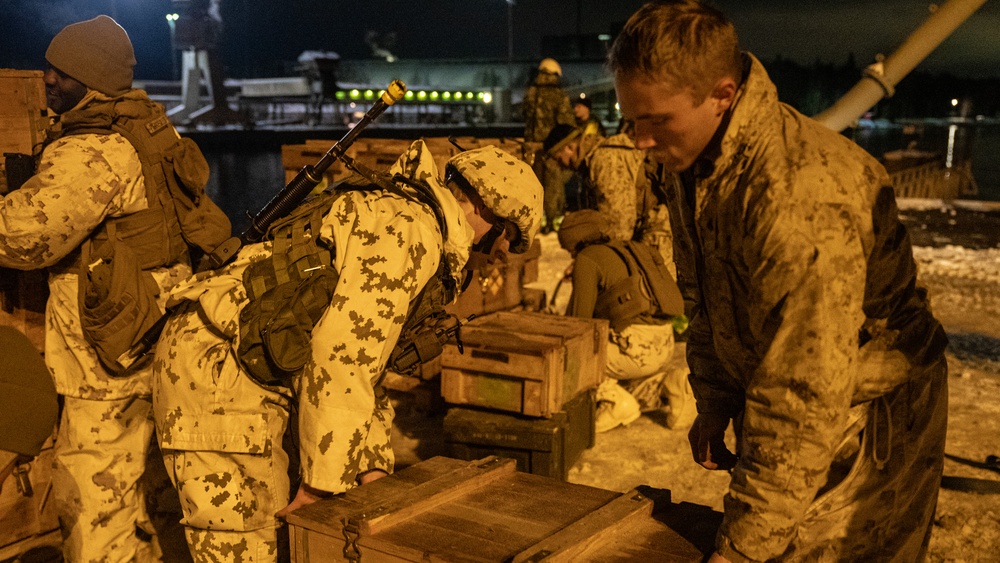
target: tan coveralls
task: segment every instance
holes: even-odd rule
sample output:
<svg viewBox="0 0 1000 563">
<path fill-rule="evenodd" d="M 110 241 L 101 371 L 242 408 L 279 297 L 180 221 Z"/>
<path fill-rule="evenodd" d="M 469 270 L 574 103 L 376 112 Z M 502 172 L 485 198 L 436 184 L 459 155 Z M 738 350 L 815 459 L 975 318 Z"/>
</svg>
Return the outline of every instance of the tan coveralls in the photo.
<svg viewBox="0 0 1000 563">
<path fill-rule="evenodd" d="M 270 257 L 271 242 L 243 247 L 234 262 L 221 270 L 198 275 L 172 292 L 171 302 L 196 301 L 199 305 L 170 321 L 157 347 L 153 381 L 154 409 L 161 449 L 180 495 L 189 547 L 196 561 L 273 561 L 277 556 L 275 513 L 289 502 L 288 456 L 281 447 L 289 416 L 291 389 L 260 387 L 246 373 L 235 355 L 239 345 L 239 312 L 247 301 L 241 274 L 250 262 Z M 312 332 L 312 357 L 294 385 L 298 400 L 299 446 L 303 481 L 313 487 L 338 494 L 354 487 L 359 474 L 376 469 L 392 472 L 394 459 L 389 441 L 394 410 L 378 383 L 413 299 L 436 272 L 442 255 L 442 238 L 436 218 L 426 207 L 385 191 L 349 191 L 336 200 L 324 218 L 319 236 L 337 248 L 333 266 L 340 275 L 333 300 Z M 467 261 L 473 233 L 455 199 L 440 183 L 434 161 L 422 141 L 416 141 L 391 170 L 430 182 L 447 216 L 449 238 L 444 250 L 451 270 L 456 276 Z"/>
<path fill-rule="evenodd" d="M 908 235 L 898 219 L 892 187 L 886 171 L 873 157 L 845 138 L 778 101 L 776 91 L 758 60 L 748 57 L 748 71 L 727 120 L 697 163 L 668 189 L 680 284 L 686 297 L 695 303 L 688 345 L 688 357 L 698 410 L 736 417 L 739 461 L 733 472 L 716 549 L 733 561 L 793 560 L 798 561 L 917 561 L 926 550 L 941 474 L 947 407 L 944 331 L 929 311 L 925 293 L 916 286 L 916 271 Z"/>
</svg>

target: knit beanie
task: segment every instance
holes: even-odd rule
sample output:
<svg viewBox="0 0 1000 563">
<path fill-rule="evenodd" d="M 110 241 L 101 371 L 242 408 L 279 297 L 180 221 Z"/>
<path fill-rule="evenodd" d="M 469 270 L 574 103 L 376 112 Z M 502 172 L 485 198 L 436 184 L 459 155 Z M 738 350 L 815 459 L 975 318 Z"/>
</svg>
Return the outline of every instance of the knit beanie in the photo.
<svg viewBox="0 0 1000 563">
<path fill-rule="evenodd" d="M 52 435 L 56 423 L 58 408 L 54 384 L 41 356 L 23 333 L 9 326 L 0 326 L 0 348 L 3 352 L 3 360 L 0 364 L 0 450 L 32 456 L 37 456 L 46 439 Z"/>
<path fill-rule="evenodd" d="M 589 245 L 603 243 L 611 240 L 612 223 L 606 214 L 592 209 L 584 209 L 568 213 L 564 217 L 558 231 L 558 239 L 561 247 L 571 253 L 576 252 Z"/>
<path fill-rule="evenodd" d="M 136 62 L 132 45 L 126 31 L 109 16 L 101 15 L 92 19 L 68 25 L 53 38 L 46 52 L 46 60 L 53 66 L 81 83 L 110 97 L 121 96 L 131 89 L 133 80 L 133 68 Z"/>
</svg>

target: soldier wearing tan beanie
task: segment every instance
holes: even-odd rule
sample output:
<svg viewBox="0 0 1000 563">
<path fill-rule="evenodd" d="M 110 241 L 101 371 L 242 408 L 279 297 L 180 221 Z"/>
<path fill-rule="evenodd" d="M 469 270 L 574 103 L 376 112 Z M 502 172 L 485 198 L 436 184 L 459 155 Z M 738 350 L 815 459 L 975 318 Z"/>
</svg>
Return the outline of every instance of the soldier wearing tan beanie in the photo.
<svg viewBox="0 0 1000 563">
<path fill-rule="evenodd" d="M 146 498 L 161 499 L 160 491 L 172 491 L 161 461 L 146 465 L 153 443 L 149 366 L 121 378 L 106 368 L 98 354 L 102 334 L 84 328 L 81 312 L 99 291 L 87 291 L 100 281 L 90 266 L 96 263 L 123 264 L 118 248 L 143 248 L 143 271 L 110 267 L 127 280 L 139 275 L 155 284 L 162 299 L 156 305 L 162 309 L 169 288 L 192 273 L 174 208 L 161 205 L 171 197 L 165 180 L 167 155 L 192 170 L 205 161 L 192 142 L 179 149 L 182 139 L 169 124 L 162 106 L 152 101 L 143 90 L 132 88 L 134 52 L 126 32 L 110 17 L 100 16 L 64 27 L 52 40 L 45 56 L 49 64 L 43 75 L 47 105 L 55 113 L 38 160 L 37 173 L 0 201 L 0 266 L 25 270 L 49 270 L 44 362 L 62 406 L 54 448 L 50 499 L 60 520 L 64 560 L 71 562 L 101 561 L 142 562 L 160 560 L 158 538 L 146 507 Z M 112 337 L 128 335 L 127 322 L 108 330 Z M 159 489 L 153 476 L 160 477 L 164 489 Z M 127 307 L 128 299 L 114 302 Z"/>
<path fill-rule="evenodd" d="M 118 23 L 108 16 L 101 15 L 92 19 L 68 25 L 53 38 L 44 56 L 49 64 L 86 86 L 110 97 L 120 97 L 132 88 L 133 68 L 136 63 L 133 48 L 127 33 Z"/>
</svg>

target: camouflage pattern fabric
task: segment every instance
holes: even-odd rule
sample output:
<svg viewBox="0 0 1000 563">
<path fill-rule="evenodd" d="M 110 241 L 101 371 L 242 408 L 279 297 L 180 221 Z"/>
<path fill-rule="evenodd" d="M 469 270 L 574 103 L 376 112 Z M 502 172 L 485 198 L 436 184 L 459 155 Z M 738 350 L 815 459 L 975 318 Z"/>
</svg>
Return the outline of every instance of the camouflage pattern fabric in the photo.
<svg viewBox="0 0 1000 563">
<path fill-rule="evenodd" d="M 449 236 L 444 248 L 436 219 L 425 206 L 389 193 L 350 191 L 335 200 L 318 235 L 337 249 L 333 265 L 341 275 L 331 304 L 312 331 L 312 358 L 296 382 L 302 480 L 314 488 L 337 493 L 354 488 L 359 474 L 376 469 L 392 472 L 394 459 L 389 440 L 394 412 L 378 385 L 413 298 L 436 272 L 443 250 L 450 268 L 462 269 L 474 236 L 454 197 L 441 184 L 431 155 L 418 140 L 391 169 L 429 182 L 446 212 Z M 160 444 L 180 492 L 189 547 L 196 561 L 272 561 L 275 557 L 275 512 L 289 503 L 288 460 L 279 443 L 287 422 L 289 390 L 260 388 L 242 370 L 234 354 L 238 346 L 238 313 L 247 300 L 241 273 L 251 261 L 269 258 L 272 246 L 268 241 L 242 248 L 234 262 L 219 271 L 199 274 L 170 293 L 173 302 L 192 301 L 194 310 L 172 319 L 158 345 L 153 369 L 154 411 Z"/>
<path fill-rule="evenodd" d="M 523 115 L 525 123 L 524 140 L 528 142 L 543 142 L 555 124 L 577 125 L 568 96 L 560 86 L 558 76 L 543 73 L 539 73 L 534 83 L 526 90 L 523 102 Z"/>
<path fill-rule="evenodd" d="M 52 478 L 53 492 L 61 527 L 65 532 L 63 551 L 67 561 L 93 562 L 106 561 L 157 561 L 159 548 L 155 542 L 144 541 L 135 536 L 137 524 L 149 535 L 153 533 L 145 507 L 145 492 L 140 481 L 153 430 L 149 397 L 115 400 L 91 400 L 66 397 L 55 445 L 55 458 Z"/>
<path fill-rule="evenodd" d="M 733 561 L 762 561 L 781 557 L 794 543 L 796 553 L 812 553 L 810 522 L 827 519 L 829 546 L 822 559 L 841 559 L 855 544 L 848 531 L 864 528 L 874 513 L 884 515 L 896 528 L 879 527 L 879 537 L 845 558 L 855 560 L 916 560 L 930 526 L 941 462 L 935 436 L 943 435 L 945 415 L 937 412 L 919 424 L 904 423 L 905 416 L 881 417 L 879 434 L 903 443 L 920 444 L 922 498 L 914 496 L 897 478 L 913 474 L 899 464 L 913 461 L 893 451 L 883 470 L 860 472 L 843 502 L 847 507 L 841 516 L 830 513 L 838 508 L 817 498 L 842 443 L 859 431 L 852 421 L 852 405 L 886 400 L 912 412 L 922 405 L 917 395 L 894 391 L 915 384 L 929 366 L 942 361 L 946 338 L 915 282 L 916 270 L 908 237 L 898 218 L 889 177 L 881 165 L 857 145 L 782 104 L 759 61 L 750 57 L 750 73 L 738 92 L 721 144 L 709 147 L 698 162 L 668 189 L 679 282 L 693 308 L 688 337 L 688 359 L 699 412 L 739 418 L 738 460 L 725 501 L 726 514 L 717 539 L 718 552 Z M 863 450 L 864 464 L 882 455 Z M 865 512 L 881 498 L 881 513 Z M 895 525 L 903 515 L 914 517 L 904 525 Z M 943 379 L 936 390 L 946 393 Z"/>
<path fill-rule="evenodd" d="M 639 190 L 645 185 L 645 170 L 643 166 L 645 151 L 636 149 L 630 138 L 624 134 L 616 134 L 601 141 L 587 158 L 587 165 L 589 173 L 588 181 L 596 197 L 596 208 L 613 220 L 613 239 L 618 240 L 632 240 L 642 214 L 639 197 Z"/>
<path fill-rule="evenodd" d="M 152 427 L 132 406 L 148 400 L 150 370 L 142 370 L 128 378 L 110 378 L 80 330 L 77 273 L 51 272 L 49 278 L 50 295 L 46 308 L 45 361 L 52 374 L 57 392 L 66 397 L 66 404 L 80 405 L 63 412 L 62 440 L 56 443 L 56 463 L 60 484 L 55 497 L 65 538 L 64 555 L 70 561 L 117 559 L 116 554 L 138 553 L 147 547 L 134 535 L 143 495 L 136 490 L 136 480 L 144 471 L 146 445 L 139 443 Z M 118 134 L 66 136 L 51 143 L 43 151 L 36 175 L 0 201 L 0 266 L 27 270 L 50 267 L 71 253 L 107 216 L 119 216 L 146 209 L 146 197 L 139 159 L 130 144 Z M 163 290 L 191 274 L 186 264 L 153 270 L 153 278 Z M 164 304 L 166 291 L 161 292 L 160 305 Z M 122 442 L 130 445 L 113 452 Z M 88 96 L 101 97 L 93 90 Z M 119 560 L 132 560 L 124 554 Z"/>
</svg>

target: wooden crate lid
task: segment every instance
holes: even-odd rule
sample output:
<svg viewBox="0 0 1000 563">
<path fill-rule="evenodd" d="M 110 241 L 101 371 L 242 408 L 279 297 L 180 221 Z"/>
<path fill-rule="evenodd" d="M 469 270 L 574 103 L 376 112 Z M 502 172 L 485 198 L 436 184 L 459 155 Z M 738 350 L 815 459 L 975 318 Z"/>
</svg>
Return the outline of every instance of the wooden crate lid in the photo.
<svg viewBox="0 0 1000 563">
<path fill-rule="evenodd" d="M 436 457 L 338 496 L 306 506 L 289 515 L 288 524 L 342 540 L 352 536 L 362 558 L 379 556 L 411 561 L 548 561 L 609 560 L 589 556 L 609 545 L 640 545 L 656 561 L 701 561 L 703 553 L 664 524 L 651 520 L 653 501 L 633 490 L 624 494 L 514 471 L 514 461 L 490 457 L 472 462 Z M 341 554 L 317 554 L 327 558 Z"/>
</svg>

